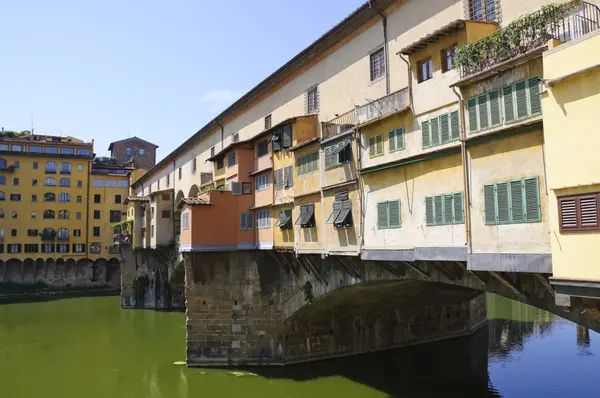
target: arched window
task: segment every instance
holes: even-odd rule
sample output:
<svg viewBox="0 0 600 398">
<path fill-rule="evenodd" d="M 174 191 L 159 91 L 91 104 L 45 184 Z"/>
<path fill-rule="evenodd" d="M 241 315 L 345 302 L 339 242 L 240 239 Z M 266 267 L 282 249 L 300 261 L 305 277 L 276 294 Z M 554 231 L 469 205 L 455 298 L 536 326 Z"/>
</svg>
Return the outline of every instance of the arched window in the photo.
<svg viewBox="0 0 600 398">
<path fill-rule="evenodd" d="M 60 178 L 59 182 L 59 186 L 64 187 L 70 187 L 71 185 L 70 179 L 68 178 Z"/>
<path fill-rule="evenodd" d="M 59 210 L 58 213 L 58 219 L 69 219 L 70 217 L 70 212 L 67 210 Z"/>
<path fill-rule="evenodd" d="M 44 183 L 45 186 L 56 186 L 56 179 L 51 177 L 47 177 L 49 178 L 45 178 Z"/>
<path fill-rule="evenodd" d="M 59 202 L 70 202 L 70 194 L 66 193 L 60 193 L 59 198 Z"/>
<path fill-rule="evenodd" d="M 6 177 L 4 176 L 0 176 L 0 185 L 5 185 L 6 183 Z"/>
<path fill-rule="evenodd" d="M 59 228 L 58 231 L 57 236 L 58 240 L 64 241 L 69 239 L 69 230 L 65 228 Z"/>
<path fill-rule="evenodd" d="M 71 164 L 68 162 L 62 162 L 60 165 L 60 173 L 63 174 L 70 174 L 71 172 Z"/>
<path fill-rule="evenodd" d="M 1 191 L 0 192 L 0 201 L 4 201 L 5 199 L 5 193 Z"/>
<path fill-rule="evenodd" d="M 3 209 L 0 209 L 0 219 L 3 219 L 4 218 L 4 214 L 5 214 Z"/>
<path fill-rule="evenodd" d="M 52 161 L 48 161 L 45 165 L 45 172 L 48 173 L 56 173 L 56 162 Z"/>
<path fill-rule="evenodd" d="M 44 210 L 43 214 L 43 218 L 46 219 L 55 219 L 55 211 L 53 210 Z"/>
<path fill-rule="evenodd" d="M 0 241 L 3 241 L 4 239 L 4 232 L 2 228 L 0 228 Z"/>
<path fill-rule="evenodd" d="M 42 232 L 42 240 L 54 240 L 56 236 L 56 231 L 52 228 L 44 228 Z"/>
<path fill-rule="evenodd" d="M 5 159 L 1 158 L 0 159 L 0 169 L 4 169 L 7 168 L 7 161 Z"/>
<path fill-rule="evenodd" d="M 56 200 L 56 195 L 53 193 L 45 193 L 44 196 L 44 202 L 55 202 Z"/>
</svg>

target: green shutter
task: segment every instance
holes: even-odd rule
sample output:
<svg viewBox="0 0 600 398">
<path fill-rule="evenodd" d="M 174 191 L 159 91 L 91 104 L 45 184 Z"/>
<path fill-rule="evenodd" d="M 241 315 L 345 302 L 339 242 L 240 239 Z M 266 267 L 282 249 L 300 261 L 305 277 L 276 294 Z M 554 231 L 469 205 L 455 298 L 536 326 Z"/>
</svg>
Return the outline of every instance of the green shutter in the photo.
<svg viewBox="0 0 600 398">
<path fill-rule="evenodd" d="M 421 125 L 422 139 L 422 144 L 423 148 L 427 148 L 431 145 L 429 131 L 429 121 L 423 121 Z"/>
<path fill-rule="evenodd" d="M 456 224 L 460 224 L 464 223 L 464 203 L 463 194 L 462 192 L 458 192 L 453 194 L 454 217 L 454 223 Z"/>
<path fill-rule="evenodd" d="M 399 149 L 403 149 L 404 147 L 404 129 L 405 128 L 401 127 L 397 129 L 396 130 L 396 148 Z"/>
<path fill-rule="evenodd" d="M 539 194 L 539 182 L 538 177 L 533 177 L 524 179 L 525 203 L 525 220 L 528 222 L 534 222 L 541 221 L 540 199 Z"/>
<path fill-rule="evenodd" d="M 489 95 L 490 112 L 491 126 L 495 126 L 501 124 L 500 106 L 498 89 L 493 91 L 489 92 L 488 97 Z"/>
<path fill-rule="evenodd" d="M 400 205 L 399 199 L 395 201 L 391 201 L 387 202 L 389 228 L 401 228 Z"/>
<path fill-rule="evenodd" d="M 540 82 L 537 76 L 528 79 L 529 95 L 531 110 L 531 114 L 534 115 L 538 114 L 542 112 L 541 104 L 540 91 Z"/>
<path fill-rule="evenodd" d="M 436 225 L 439 225 L 443 223 L 443 212 L 442 195 L 436 195 L 438 196 L 434 196 L 433 200 L 434 206 L 434 221 Z"/>
<path fill-rule="evenodd" d="M 450 125 L 451 129 L 450 136 L 450 140 L 454 140 L 459 138 L 460 133 L 459 120 L 459 115 L 458 111 L 455 111 L 450 113 Z"/>
<path fill-rule="evenodd" d="M 523 191 L 522 180 L 510 181 L 511 206 L 511 210 L 512 222 L 520 222 L 524 221 Z"/>
<path fill-rule="evenodd" d="M 502 94 L 503 98 L 504 111 L 505 121 L 510 122 L 515 120 L 514 102 L 513 93 L 513 87 L 514 86 L 510 85 L 503 88 Z"/>
<path fill-rule="evenodd" d="M 476 98 L 472 98 L 467 101 L 467 108 L 469 116 L 469 131 L 471 132 L 475 132 L 478 130 L 477 117 L 477 103 Z"/>
<path fill-rule="evenodd" d="M 498 223 L 510 223 L 510 210 L 509 187 L 508 182 L 501 182 L 496 184 L 497 210 L 497 217 Z"/>
<path fill-rule="evenodd" d="M 478 104 L 479 124 L 481 130 L 486 129 L 489 127 L 487 102 L 487 94 L 485 94 L 478 97 Z"/>
<path fill-rule="evenodd" d="M 485 224 L 496 224 L 496 215 L 495 192 L 495 188 L 493 184 L 484 185 L 484 206 Z"/>
<path fill-rule="evenodd" d="M 426 221 L 426 225 L 431 226 L 429 225 L 434 225 L 434 210 L 433 197 L 426 197 L 425 200 Z"/>
<path fill-rule="evenodd" d="M 388 133 L 388 142 L 389 152 L 393 152 L 397 150 L 396 143 L 396 130 L 390 130 Z"/>
<path fill-rule="evenodd" d="M 384 138 L 380 135 L 376 137 L 376 153 L 377 155 L 381 155 L 383 152 L 383 144 L 382 139 Z"/>
<path fill-rule="evenodd" d="M 447 114 L 442 114 L 444 115 L 440 115 L 440 123 L 441 137 L 441 141 L 442 143 L 446 143 L 450 141 L 450 132 L 449 115 Z"/>
<path fill-rule="evenodd" d="M 375 155 L 375 137 L 370 137 L 369 140 L 369 155 L 370 157 L 374 157 Z"/>
<path fill-rule="evenodd" d="M 388 228 L 388 219 L 387 202 L 380 202 L 382 203 L 377 203 L 377 221 L 378 229 L 384 229 Z"/>
<path fill-rule="evenodd" d="M 519 119 L 528 116 L 527 98 L 526 81 L 520 81 L 515 84 L 516 97 L 517 111 L 517 116 Z"/>
<path fill-rule="evenodd" d="M 438 118 L 435 118 L 430 120 L 431 136 L 431 144 L 432 146 L 439 145 L 440 143 L 439 126 L 439 122 Z"/>
<path fill-rule="evenodd" d="M 451 194 L 447 194 L 443 195 L 443 210 L 444 208 L 443 215 L 443 223 L 446 224 L 451 224 L 454 222 L 453 209 L 453 195 Z"/>
</svg>

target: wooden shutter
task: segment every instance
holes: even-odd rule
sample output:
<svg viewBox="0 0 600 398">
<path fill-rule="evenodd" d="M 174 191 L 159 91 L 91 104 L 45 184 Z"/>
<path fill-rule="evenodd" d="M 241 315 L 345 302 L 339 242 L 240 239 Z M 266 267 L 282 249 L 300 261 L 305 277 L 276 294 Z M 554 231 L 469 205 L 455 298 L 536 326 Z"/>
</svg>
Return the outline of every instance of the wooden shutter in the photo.
<svg viewBox="0 0 600 398">
<path fill-rule="evenodd" d="M 599 227 L 598 220 L 598 199 L 597 194 L 593 196 L 587 196 L 579 198 L 579 226 L 583 229 L 590 229 Z"/>
<path fill-rule="evenodd" d="M 501 182 L 496 184 L 497 213 L 497 219 L 498 223 L 510 223 L 510 210 L 509 187 L 508 182 Z"/>
<path fill-rule="evenodd" d="M 433 198 L 434 208 L 434 222 L 437 226 L 443 223 L 443 200 L 441 195 L 438 195 Z"/>
<path fill-rule="evenodd" d="M 435 220 L 434 219 L 434 210 L 433 197 L 426 197 L 425 200 L 426 223 L 429 226 L 434 225 Z"/>
<path fill-rule="evenodd" d="M 336 219 L 339 215 L 342 209 L 341 204 L 341 202 L 335 201 L 334 200 L 333 206 L 333 210 L 331 214 L 326 221 L 326 224 L 332 224 Z"/>
<path fill-rule="evenodd" d="M 484 197 L 484 208 L 485 224 L 496 224 L 496 210 L 495 193 L 495 189 L 493 184 L 484 185 L 483 193 Z"/>
<path fill-rule="evenodd" d="M 435 119 L 431 119 L 430 123 L 431 135 L 431 145 L 433 146 L 438 145 L 440 144 L 439 123 L 439 119 L 437 118 L 433 118 Z"/>
<path fill-rule="evenodd" d="M 388 221 L 387 202 L 380 202 L 382 203 L 377 203 L 377 221 L 378 229 L 384 229 L 388 228 L 389 224 Z"/>
<path fill-rule="evenodd" d="M 331 146 L 330 147 L 326 147 L 324 151 L 325 153 L 325 167 L 328 168 L 332 166 L 333 164 L 333 156 L 331 155 L 332 149 L 335 147 Z"/>
<path fill-rule="evenodd" d="M 600 220 L 599 207 L 599 197 L 597 193 L 592 194 L 585 194 L 558 198 L 559 220 L 559 226 L 561 231 L 598 231 L 600 228 L 599 218 Z"/>
<path fill-rule="evenodd" d="M 453 195 L 451 194 L 446 194 L 444 195 L 443 196 L 443 213 L 444 224 L 451 224 L 454 222 L 453 209 Z"/>
<path fill-rule="evenodd" d="M 577 229 L 579 225 L 578 221 L 577 210 L 578 198 L 572 197 L 567 198 L 558 198 L 559 210 L 559 226 L 561 230 Z"/>
<path fill-rule="evenodd" d="M 487 101 L 487 94 L 485 94 L 478 97 L 478 107 L 479 121 L 479 125 L 480 129 L 486 129 L 489 127 Z"/>
<path fill-rule="evenodd" d="M 441 141 L 442 143 L 446 143 L 450 141 L 450 128 L 449 119 L 448 121 L 449 115 L 447 114 L 442 114 L 444 115 L 440 115 L 440 123 L 441 137 Z"/>
<path fill-rule="evenodd" d="M 539 196 L 539 184 L 538 177 L 524 178 L 525 204 L 525 220 L 528 222 L 532 222 L 541 221 L 540 199 Z"/>
<path fill-rule="evenodd" d="M 370 157 L 374 157 L 375 155 L 375 137 L 370 137 L 369 140 L 369 155 Z"/>
<path fill-rule="evenodd" d="M 393 152 L 397 150 L 396 143 L 396 130 L 390 130 L 388 133 L 388 142 L 389 152 Z"/>
<path fill-rule="evenodd" d="M 511 208 L 511 222 L 520 222 L 524 221 L 523 193 L 523 189 L 522 180 L 518 180 L 516 181 L 511 181 L 510 184 Z"/>
<path fill-rule="evenodd" d="M 396 129 L 396 148 L 399 149 L 403 149 L 404 147 L 404 127 L 398 127 L 400 128 Z"/>
<path fill-rule="evenodd" d="M 498 90 L 493 90 L 488 93 L 489 101 L 491 126 L 495 126 L 500 124 L 501 122 L 500 107 L 500 103 Z"/>
<path fill-rule="evenodd" d="M 421 124 L 422 140 L 422 144 L 423 148 L 427 148 L 431 145 L 429 131 L 429 121 L 423 121 Z"/>
<path fill-rule="evenodd" d="M 467 101 L 467 109 L 469 116 L 469 131 L 471 132 L 475 132 L 478 130 L 477 117 L 477 103 L 476 98 L 472 98 Z"/>
<path fill-rule="evenodd" d="M 462 192 L 458 192 L 453 194 L 454 217 L 454 222 L 455 224 L 459 224 L 464 223 L 464 201 L 463 194 Z"/>
<path fill-rule="evenodd" d="M 542 112 L 541 104 L 540 91 L 540 82 L 537 76 L 528 79 L 528 84 L 529 94 L 531 113 L 533 116 Z"/>
<path fill-rule="evenodd" d="M 517 113 L 517 117 L 518 119 L 529 116 L 528 115 L 527 98 L 526 81 L 520 81 L 515 84 L 516 97 Z"/>
<path fill-rule="evenodd" d="M 504 117 L 506 122 L 510 122 L 515 120 L 514 100 L 513 95 L 513 85 L 508 86 L 504 87 L 502 93 L 504 109 Z"/>
<path fill-rule="evenodd" d="M 388 212 L 389 228 L 399 228 L 401 227 L 400 204 L 399 199 L 395 201 L 391 201 L 387 202 Z"/>
<path fill-rule="evenodd" d="M 450 125 L 451 129 L 450 138 L 452 140 L 458 139 L 460 134 L 460 126 L 459 115 L 458 111 L 455 111 L 450 113 Z"/>
<path fill-rule="evenodd" d="M 380 135 L 374 138 L 376 138 L 376 151 L 377 155 L 381 155 L 383 152 L 383 147 L 382 136 Z"/>
</svg>

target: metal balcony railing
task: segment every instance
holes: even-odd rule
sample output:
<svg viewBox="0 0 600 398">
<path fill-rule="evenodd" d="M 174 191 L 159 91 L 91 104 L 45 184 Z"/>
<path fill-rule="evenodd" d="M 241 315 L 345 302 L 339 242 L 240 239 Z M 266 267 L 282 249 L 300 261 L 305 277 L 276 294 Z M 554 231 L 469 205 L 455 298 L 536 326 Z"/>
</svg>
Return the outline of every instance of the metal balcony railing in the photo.
<svg viewBox="0 0 600 398">
<path fill-rule="evenodd" d="M 565 42 L 573 40 L 597 29 L 600 27 L 600 9 L 595 5 L 582 1 L 575 1 L 570 3 L 550 5 L 543 8 L 536 12 L 520 17 L 503 28 L 475 42 L 466 45 L 458 49 L 455 55 L 455 63 L 460 70 L 461 78 L 465 78 L 484 71 L 497 65 L 528 53 L 544 46 L 551 38 Z"/>
<path fill-rule="evenodd" d="M 409 105 L 408 90 L 409 89 L 405 88 L 364 105 L 356 108 L 356 120 L 357 124 L 362 124 L 400 110 L 405 108 Z"/>
<path fill-rule="evenodd" d="M 353 129 L 356 125 L 356 109 L 352 109 L 352 110 L 340 115 L 335 118 L 331 120 L 326 122 L 322 122 L 322 131 L 323 139 L 329 138 L 344 133 Z"/>
</svg>

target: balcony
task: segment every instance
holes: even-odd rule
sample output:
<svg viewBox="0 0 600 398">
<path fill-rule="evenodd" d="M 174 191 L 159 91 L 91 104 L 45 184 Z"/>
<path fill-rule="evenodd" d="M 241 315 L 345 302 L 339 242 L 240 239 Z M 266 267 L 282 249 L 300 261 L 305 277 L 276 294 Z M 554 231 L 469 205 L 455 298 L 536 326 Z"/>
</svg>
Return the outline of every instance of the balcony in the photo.
<svg viewBox="0 0 600 398">
<path fill-rule="evenodd" d="M 595 5 L 582 1 L 577 1 L 564 4 L 553 4 L 542 7 L 539 11 L 520 17 L 503 28 L 479 40 L 461 47 L 456 51 L 454 63 L 460 70 L 461 80 L 474 76 L 518 58 L 523 58 L 528 54 L 543 50 L 549 40 L 553 39 L 566 42 L 576 39 L 599 28 L 600 18 L 600 9 Z"/>
<path fill-rule="evenodd" d="M 364 105 L 356 108 L 356 119 L 357 125 L 361 125 L 402 110 L 409 106 L 408 89 L 406 88 L 400 90 Z"/>
<path fill-rule="evenodd" d="M 357 112 L 355 108 L 327 122 L 322 122 L 322 129 L 323 139 L 331 138 L 342 134 L 352 130 L 356 125 L 356 116 Z"/>
</svg>

